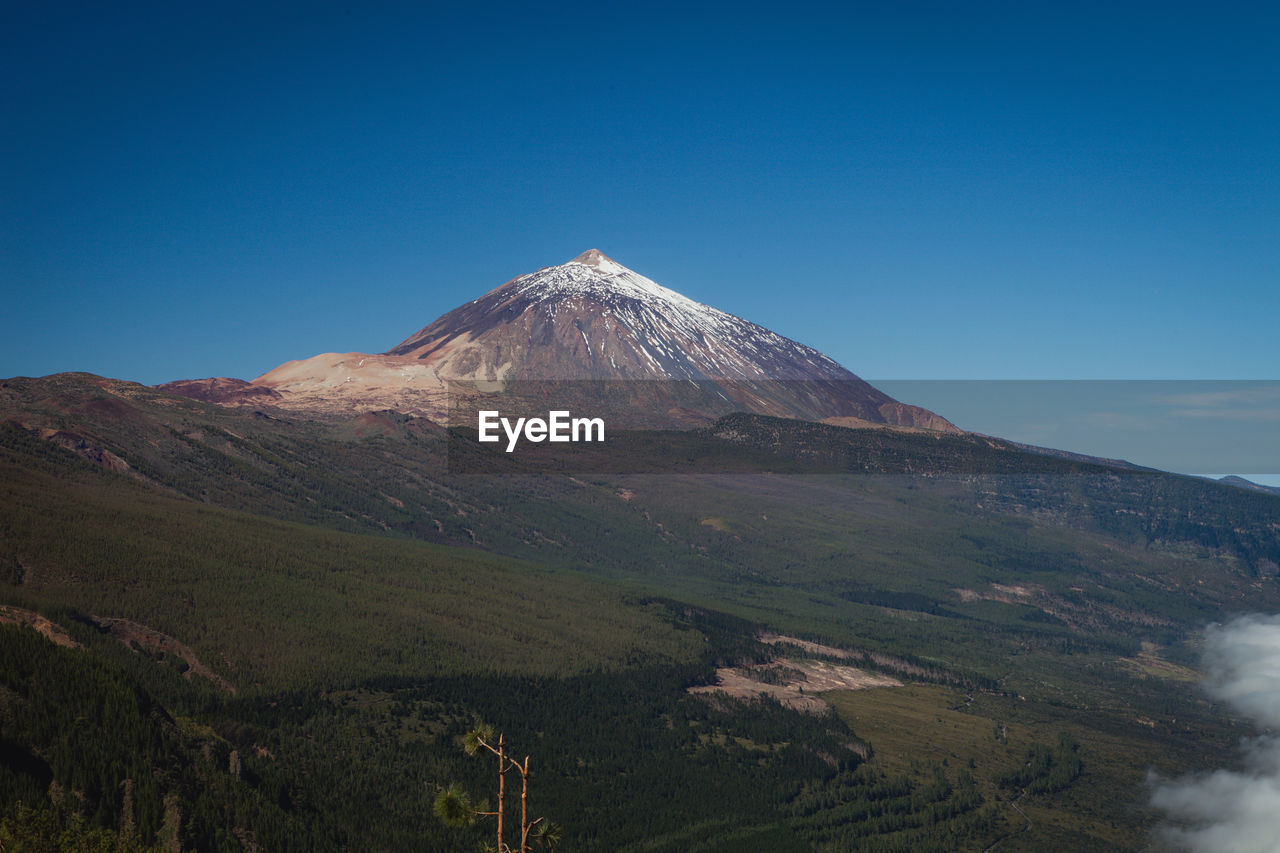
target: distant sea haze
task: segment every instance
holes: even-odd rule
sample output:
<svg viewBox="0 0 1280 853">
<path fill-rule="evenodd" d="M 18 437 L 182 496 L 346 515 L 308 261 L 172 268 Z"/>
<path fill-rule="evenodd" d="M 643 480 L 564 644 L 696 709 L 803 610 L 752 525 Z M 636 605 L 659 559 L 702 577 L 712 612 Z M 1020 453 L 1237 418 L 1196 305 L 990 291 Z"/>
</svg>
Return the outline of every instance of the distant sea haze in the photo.
<svg viewBox="0 0 1280 853">
<path fill-rule="evenodd" d="M 1218 477 L 1231 473 L 1264 485 L 1280 485 L 1280 400 L 1280 380 L 876 380 L 872 384 L 899 400 L 935 411 L 965 430 L 992 435 L 1032 445 L 1071 451 L 1173 472 Z"/>
</svg>

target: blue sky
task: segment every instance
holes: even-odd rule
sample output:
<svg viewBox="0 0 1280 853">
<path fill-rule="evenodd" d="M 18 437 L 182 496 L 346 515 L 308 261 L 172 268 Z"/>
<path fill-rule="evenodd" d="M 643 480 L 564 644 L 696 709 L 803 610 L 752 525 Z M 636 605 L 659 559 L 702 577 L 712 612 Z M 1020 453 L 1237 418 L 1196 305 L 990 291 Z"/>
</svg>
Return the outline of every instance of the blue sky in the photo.
<svg viewBox="0 0 1280 853">
<path fill-rule="evenodd" d="M 442 313 L 515 276 L 595 248 L 669 287 L 819 348 L 868 379 L 1276 379 L 1280 356 L 1275 319 L 1280 316 L 1280 16 L 1266 4 L 1003 3 L 677 4 L 266 4 L 5 3 L 0 23 L 3 131 L 0 144 L 0 265 L 6 309 L 0 317 L 0 375 L 37 375 L 75 369 L 150 383 L 217 374 L 251 378 L 284 361 L 327 351 L 384 351 Z"/>
</svg>

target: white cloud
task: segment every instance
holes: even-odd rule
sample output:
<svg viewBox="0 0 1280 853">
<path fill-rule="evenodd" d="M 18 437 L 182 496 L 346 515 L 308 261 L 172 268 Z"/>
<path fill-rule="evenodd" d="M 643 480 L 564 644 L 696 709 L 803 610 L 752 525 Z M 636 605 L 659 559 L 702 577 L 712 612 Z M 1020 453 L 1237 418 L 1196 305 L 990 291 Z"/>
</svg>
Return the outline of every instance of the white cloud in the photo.
<svg viewBox="0 0 1280 853">
<path fill-rule="evenodd" d="M 1280 737 L 1267 736 L 1242 740 L 1243 766 L 1241 770 L 1220 770 L 1167 781 L 1153 775 L 1151 804 L 1169 815 L 1169 820 L 1156 829 L 1156 839 L 1172 847 L 1197 853 L 1280 853 Z M 1206 691 L 1265 727 L 1280 727 L 1280 616 L 1245 616 L 1222 626 L 1213 626 L 1207 631 L 1204 664 L 1208 672 Z"/>
</svg>

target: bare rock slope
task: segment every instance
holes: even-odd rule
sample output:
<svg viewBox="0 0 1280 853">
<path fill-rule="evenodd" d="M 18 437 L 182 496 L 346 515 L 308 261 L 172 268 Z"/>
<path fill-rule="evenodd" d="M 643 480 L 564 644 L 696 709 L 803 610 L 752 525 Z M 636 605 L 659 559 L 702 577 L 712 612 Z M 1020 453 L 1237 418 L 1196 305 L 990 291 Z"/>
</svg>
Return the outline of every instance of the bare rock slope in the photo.
<svg viewBox="0 0 1280 853">
<path fill-rule="evenodd" d="M 393 409 L 447 420 L 448 381 L 509 383 L 527 380 L 579 381 L 560 390 L 587 404 L 593 388 L 634 389 L 634 426 L 685 426 L 737 410 L 808 419 L 847 417 L 873 423 L 955 431 L 955 427 L 931 412 L 893 400 L 818 351 L 741 318 L 691 300 L 627 268 L 593 249 L 566 263 L 521 276 L 444 315 L 383 354 L 329 353 L 284 364 L 252 381 L 253 385 L 281 395 L 273 404 L 286 408 L 351 411 Z"/>
</svg>

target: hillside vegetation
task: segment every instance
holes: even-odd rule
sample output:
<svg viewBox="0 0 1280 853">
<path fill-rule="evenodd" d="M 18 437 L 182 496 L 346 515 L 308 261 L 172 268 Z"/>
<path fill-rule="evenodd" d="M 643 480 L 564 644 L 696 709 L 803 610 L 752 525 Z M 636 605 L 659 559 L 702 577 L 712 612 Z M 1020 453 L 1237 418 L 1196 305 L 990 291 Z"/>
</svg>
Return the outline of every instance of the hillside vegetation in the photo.
<svg viewBox="0 0 1280 853">
<path fill-rule="evenodd" d="M 702 460 L 684 473 L 580 464 L 572 470 L 463 474 L 450 466 L 451 435 L 429 422 L 387 412 L 316 422 L 267 410 L 230 410 L 80 373 L 0 386 L 0 602 L 10 623 L 43 615 L 75 644 L 59 647 L 27 627 L 0 630 L 0 839 L 50 845 L 182 846 L 195 849 L 471 849 L 488 834 L 445 829 L 429 814 L 436 787 L 456 780 L 483 791 L 489 775 L 459 754 L 456 739 L 479 720 L 494 725 L 531 754 L 537 810 L 565 827 L 565 849 L 653 850 L 982 849 L 1002 838 L 1001 849 L 1129 849 L 1143 845 L 1151 821 L 1142 781 L 1149 766 L 1175 774 L 1232 744 L 1244 730 L 1201 699 L 1192 682 L 1199 627 L 1231 613 L 1280 605 L 1280 498 L 1195 479 L 1030 453 L 997 441 L 731 416 L 704 430 L 630 435 L 632 460 Z M 717 667 L 802 684 L 810 660 L 876 670 L 905 684 L 825 695 L 827 714 L 687 689 L 715 682 Z"/>
</svg>

